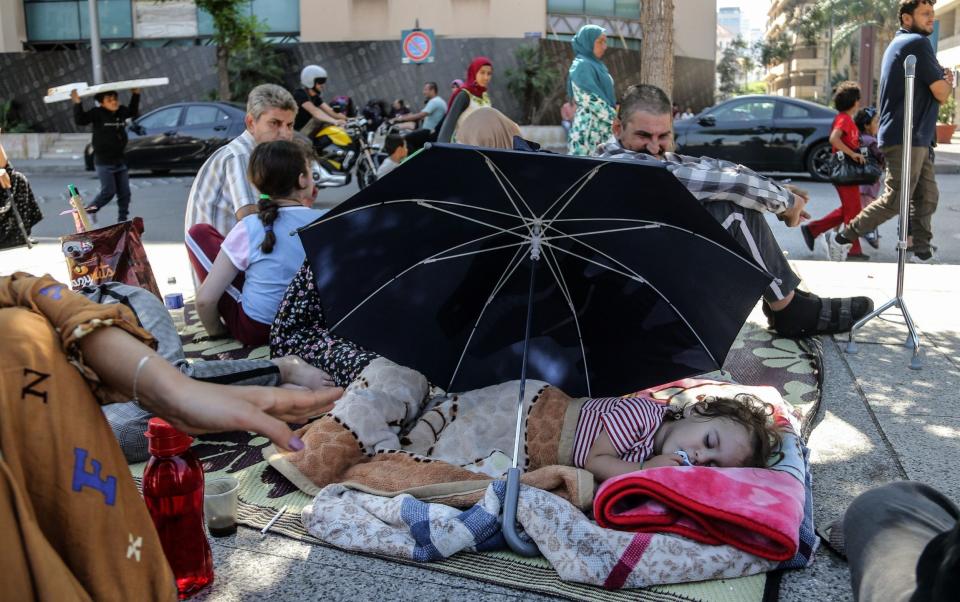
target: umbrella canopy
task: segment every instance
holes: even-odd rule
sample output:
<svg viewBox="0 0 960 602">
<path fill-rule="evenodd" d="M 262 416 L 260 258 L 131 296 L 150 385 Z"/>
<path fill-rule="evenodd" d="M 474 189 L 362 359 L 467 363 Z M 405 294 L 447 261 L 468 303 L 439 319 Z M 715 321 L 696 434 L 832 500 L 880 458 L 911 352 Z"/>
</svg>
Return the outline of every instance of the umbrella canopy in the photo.
<svg viewBox="0 0 960 602">
<path fill-rule="evenodd" d="M 552 383 L 572 395 L 611 396 L 719 368 L 741 327 L 770 278 L 665 168 L 626 162 L 433 144 L 383 179 L 341 204 L 300 233 L 331 330 L 396 362 L 416 369 L 447 391 L 468 390 L 520 377 L 532 268 L 536 264 L 527 376 Z"/>
</svg>

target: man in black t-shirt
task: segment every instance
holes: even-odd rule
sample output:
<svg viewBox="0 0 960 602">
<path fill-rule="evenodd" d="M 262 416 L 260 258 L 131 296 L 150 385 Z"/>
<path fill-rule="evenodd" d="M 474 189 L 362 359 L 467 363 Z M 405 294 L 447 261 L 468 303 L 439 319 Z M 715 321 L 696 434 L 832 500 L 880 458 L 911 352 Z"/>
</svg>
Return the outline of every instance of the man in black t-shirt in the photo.
<svg viewBox="0 0 960 602">
<path fill-rule="evenodd" d="M 322 99 L 322 89 L 327 79 L 326 71 L 318 65 L 308 65 L 301 72 L 300 78 L 302 87 L 292 92 L 298 108 L 294 124 L 294 129 L 310 137 L 323 123 L 337 125 L 344 125 L 346 117 L 332 108 Z"/>
<path fill-rule="evenodd" d="M 116 196 L 118 205 L 118 221 L 127 221 L 131 195 L 130 191 L 128 170 L 125 163 L 124 150 L 128 140 L 126 130 L 126 120 L 136 118 L 139 114 L 140 90 L 136 88 L 131 90 L 131 98 L 129 106 L 119 104 L 117 91 L 102 92 L 95 96 L 98 106 L 85 111 L 80 96 L 76 90 L 71 90 L 71 98 L 74 103 L 74 119 L 76 124 L 80 126 L 91 124 L 93 133 L 92 139 L 95 169 L 99 179 L 101 188 L 98 194 L 86 209 L 87 213 L 94 214 L 107 204 Z"/>
</svg>

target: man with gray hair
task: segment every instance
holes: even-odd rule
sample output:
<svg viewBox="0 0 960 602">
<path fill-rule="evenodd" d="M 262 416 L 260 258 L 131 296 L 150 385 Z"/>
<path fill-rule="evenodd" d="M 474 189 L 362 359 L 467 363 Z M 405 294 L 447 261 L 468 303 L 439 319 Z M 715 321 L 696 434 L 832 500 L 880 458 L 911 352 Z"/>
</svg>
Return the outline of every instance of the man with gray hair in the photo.
<svg viewBox="0 0 960 602">
<path fill-rule="evenodd" d="M 291 140 L 293 136 L 293 125 L 298 108 L 291 94 L 282 87 L 272 84 L 263 84 L 254 88 L 248 95 L 245 120 L 246 130 L 239 136 L 213 153 L 200 169 L 191 188 L 188 198 L 185 216 L 185 239 L 189 249 L 192 241 L 188 235 L 190 228 L 197 224 L 208 224 L 223 236 L 245 215 L 255 212 L 259 194 L 247 178 L 247 169 L 250 155 L 257 144 L 278 140 Z M 206 257 L 197 251 L 196 255 Z"/>
<path fill-rule="evenodd" d="M 672 106 L 666 94 L 653 85 L 636 85 L 629 87 L 621 101 L 619 112 L 613 123 L 613 133 L 617 140 L 600 146 L 598 154 L 604 158 L 626 159 L 662 165 L 677 178 L 715 219 L 749 252 L 756 262 L 774 277 L 763 293 L 763 310 L 773 330 L 788 337 L 845 332 L 855 322 L 874 308 L 868 297 L 824 298 L 797 289 L 801 279 L 792 271 L 762 213 L 772 213 L 789 226 L 796 227 L 808 216 L 804 210 L 808 194 L 792 186 L 783 186 L 740 165 L 707 157 L 695 158 L 674 153 Z"/>
</svg>

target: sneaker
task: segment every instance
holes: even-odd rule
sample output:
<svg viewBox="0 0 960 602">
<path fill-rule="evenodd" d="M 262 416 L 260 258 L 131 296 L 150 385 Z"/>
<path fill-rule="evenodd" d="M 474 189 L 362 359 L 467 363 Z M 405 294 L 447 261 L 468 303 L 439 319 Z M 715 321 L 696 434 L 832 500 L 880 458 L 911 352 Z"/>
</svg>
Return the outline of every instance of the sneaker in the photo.
<svg viewBox="0 0 960 602">
<path fill-rule="evenodd" d="M 808 225 L 800 225 L 800 231 L 803 237 L 804 242 L 810 251 L 814 251 L 815 238 L 811 233 Z"/>
<path fill-rule="evenodd" d="M 926 252 L 915 252 L 911 254 L 909 261 L 915 264 L 932 264 L 936 263 L 935 257 L 932 251 L 928 251 Z"/>
<path fill-rule="evenodd" d="M 880 236 L 877 230 L 873 230 L 865 235 L 864 238 L 872 248 L 877 249 L 879 248 L 879 242 Z"/>
<path fill-rule="evenodd" d="M 830 260 L 841 262 L 846 260 L 852 246 L 852 242 L 846 243 L 841 243 L 837 241 L 835 236 L 828 234 L 827 237 L 827 241 Z"/>
</svg>

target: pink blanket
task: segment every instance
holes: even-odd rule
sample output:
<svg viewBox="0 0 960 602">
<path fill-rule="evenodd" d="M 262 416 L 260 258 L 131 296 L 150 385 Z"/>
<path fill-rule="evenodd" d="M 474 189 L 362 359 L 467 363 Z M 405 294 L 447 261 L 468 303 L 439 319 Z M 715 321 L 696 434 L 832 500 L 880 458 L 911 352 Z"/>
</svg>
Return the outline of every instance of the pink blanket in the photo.
<svg viewBox="0 0 960 602">
<path fill-rule="evenodd" d="M 651 532 L 671 532 L 711 545 L 729 544 L 739 549 L 770 560 L 782 561 L 792 558 L 797 551 L 799 540 L 799 526 L 803 517 L 803 485 L 791 476 L 773 470 L 745 468 L 669 467 L 643 470 L 610 479 L 601 486 L 594 501 L 594 514 L 599 526 L 621 530 Z"/>
</svg>

